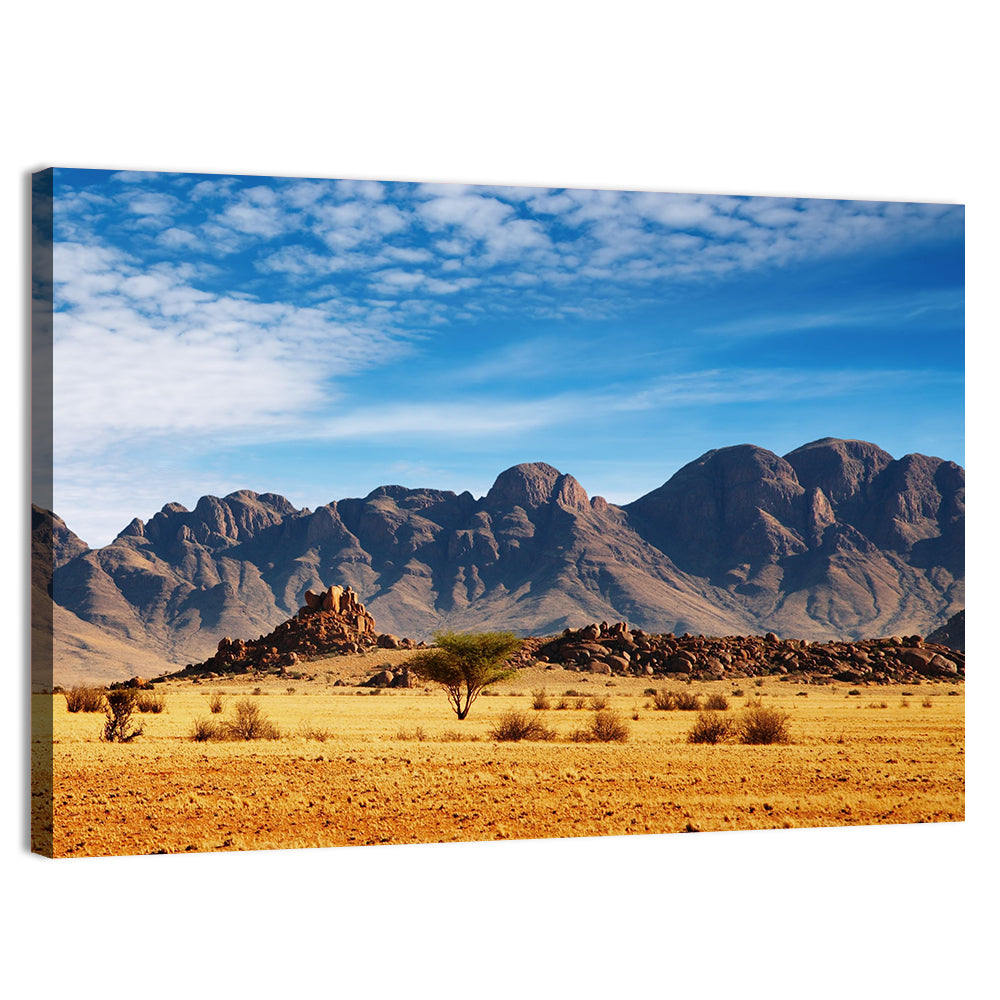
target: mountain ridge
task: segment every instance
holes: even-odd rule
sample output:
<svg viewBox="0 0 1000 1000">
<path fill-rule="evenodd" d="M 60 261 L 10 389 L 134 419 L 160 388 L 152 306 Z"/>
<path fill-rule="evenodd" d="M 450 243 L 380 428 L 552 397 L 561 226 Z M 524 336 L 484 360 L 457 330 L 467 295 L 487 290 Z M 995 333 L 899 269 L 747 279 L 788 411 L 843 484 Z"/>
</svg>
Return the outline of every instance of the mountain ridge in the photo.
<svg viewBox="0 0 1000 1000">
<path fill-rule="evenodd" d="M 367 495 L 300 510 L 280 494 L 239 490 L 224 497 L 202 496 L 193 510 L 169 502 L 146 523 L 135 517 L 108 546 L 90 550 L 53 514 L 52 595 L 59 606 L 114 637 L 175 663 L 205 659 L 223 634 L 245 637 L 267 632 L 301 607 L 304 593 L 334 583 L 351 586 L 362 598 L 382 630 L 423 640 L 440 628 L 510 628 L 523 634 L 549 634 L 590 621 L 623 620 L 650 630 L 724 635 L 768 631 L 817 639 L 929 632 L 964 606 L 964 471 L 954 463 L 916 453 L 897 459 L 869 442 L 822 438 L 781 456 L 749 443 L 711 450 L 680 469 L 656 489 L 621 507 L 588 495 L 576 478 L 543 462 L 522 463 L 500 473 L 484 497 L 427 488 L 380 486 Z"/>
</svg>

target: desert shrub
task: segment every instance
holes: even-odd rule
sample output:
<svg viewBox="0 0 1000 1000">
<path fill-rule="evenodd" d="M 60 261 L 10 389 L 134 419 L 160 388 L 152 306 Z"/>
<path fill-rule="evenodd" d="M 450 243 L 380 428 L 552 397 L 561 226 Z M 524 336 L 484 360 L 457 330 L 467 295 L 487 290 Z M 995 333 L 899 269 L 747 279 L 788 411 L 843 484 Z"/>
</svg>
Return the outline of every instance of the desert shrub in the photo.
<svg viewBox="0 0 1000 1000">
<path fill-rule="evenodd" d="M 700 712 L 694 725 L 687 735 L 688 743 L 709 744 L 716 744 L 726 739 L 733 727 L 733 720 L 717 710 L 710 710 Z"/>
<path fill-rule="evenodd" d="M 565 698 L 560 698 L 555 705 L 555 710 L 565 710 L 569 709 L 570 705 L 569 701 Z"/>
<path fill-rule="evenodd" d="M 98 712 L 103 710 L 105 701 L 105 689 L 100 687 L 76 686 L 64 693 L 67 703 L 67 710 L 72 713 L 83 712 Z"/>
<path fill-rule="evenodd" d="M 763 686 L 766 681 L 762 678 L 758 678 L 754 680 L 754 686 L 758 687 L 758 688 Z"/>
<path fill-rule="evenodd" d="M 225 700 L 221 691 L 217 691 L 211 696 L 209 703 L 209 709 L 212 714 L 220 714 L 224 711 Z"/>
<path fill-rule="evenodd" d="M 629 735 L 629 728 L 627 723 L 615 709 L 598 709 L 592 717 L 588 726 L 583 729 L 574 731 L 570 737 L 574 742 L 626 742 Z"/>
<path fill-rule="evenodd" d="M 589 708 L 594 711 L 600 711 L 606 709 L 608 706 L 608 698 L 604 696 L 591 696 L 589 700 Z"/>
<path fill-rule="evenodd" d="M 809 697 L 808 692 L 804 691 L 800 691 L 796 692 L 796 697 Z"/>
<path fill-rule="evenodd" d="M 262 694 L 262 690 L 260 686 L 253 688 L 252 694 L 255 696 L 259 696 Z"/>
<path fill-rule="evenodd" d="M 728 699 L 722 693 L 712 693 L 707 696 L 705 703 L 705 709 L 711 711 L 726 711 L 729 707 Z"/>
<path fill-rule="evenodd" d="M 379 696 L 383 694 L 384 689 L 380 687 L 376 687 L 367 691 L 368 696 Z"/>
<path fill-rule="evenodd" d="M 539 717 L 514 709 L 510 709 L 502 714 L 490 730 L 491 739 L 496 741 L 543 740 L 550 740 L 555 738 L 555 731 L 546 727 Z"/>
<path fill-rule="evenodd" d="M 922 707 L 927 708 L 931 708 L 933 704 L 929 697 L 925 697 L 922 702 Z"/>
<path fill-rule="evenodd" d="M 740 698 L 744 697 L 745 693 L 743 689 L 739 688 L 734 688 L 732 691 L 732 696 L 735 697 Z"/>
<path fill-rule="evenodd" d="M 161 693 L 143 692 L 138 695 L 136 703 L 137 710 L 141 713 L 161 714 L 165 708 L 165 696 Z"/>
<path fill-rule="evenodd" d="M 406 741 L 414 740 L 423 742 L 426 738 L 426 733 L 424 729 L 418 726 L 412 732 L 402 728 L 396 732 L 396 739 Z"/>
<path fill-rule="evenodd" d="M 220 724 L 217 720 L 205 718 L 207 719 L 196 719 L 193 724 L 190 736 L 192 740 L 199 742 L 204 742 L 222 737 L 222 728 Z"/>
<path fill-rule="evenodd" d="M 580 695 L 580 692 L 574 689 L 568 689 L 564 692 L 564 696 L 569 697 L 576 697 Z"/>
<path fill-rule="evenodd" d="M 286 694 L 288 695 L 292 695 L 294 694 L 296 690 L 294 686 L 290 686 L 286 688 Z"/>
<path fill-rule="evenodd" d="M 653 705 L 655 709 L 665 711 L 670 710 L 674 710 L 676 707 L 675 693 L 671 691 L 660 691 L 654 690 L 653 695 Z"/>
<path fill-rule="evenodd" d="M 658 691 L 654 696 L 654 708 L 661 710 L 684 710 L 691 711 L 700 710 L 701 706 L 699 696 L 691 692 L 670 690 L 668 691 Z"/>
<path fill-rule="evenodd" d="M 280 733 L 267 717 L 258 704 L 246 698 L 236 702 L 234 710 L 234 718 L 225 725 L 225 733 L 229 739 L 237 740 L 276 739 L 280 738 Z"/>
<path fill-rule="evenodd" d="M 612 709 L 601 709 L 596 712 L 591 722 L 591 730 L 596 740 L 603 742 L 626 742 L 629 735 L 629 728 L 618 712 Z"/>
<path fill-rule="evenodd" d="M 908 700 L 904 698 L 904 699 L 901 700 L 900 705 L 901 708 L 908 708 L 910 704 Z"/>
<path fill-rule="evenodd" d="M 579 697 L 574 700 L 574 708 L 577 710 L 583 710 L 586 706 L 586 699 L 582 697 Z"/>
<path fill-rule="evenodd" d="M 785 743 L 790 742 L 789 726 L 790 716 L 780 709 L 764 707 L 758 703 L 744 709 L 736 725 L 736 729 L 741 743 L 755 745 Z"/>
<path fill-rule="evenodd" d="M 532 708 L 536 710 L 546 710 L 550 708 L 551 704 L 544 687 L 532 691 Z"/>
<path fill-rule="evenodd" d="M 913 693 L 912 691 L 903 691 L 901 693 L 903 697 L 912 697 Z"/>
<path fill-rule="evenodd" d="M 143 734 L 143 726 L 132 724 L 132 715 L 136 708 L 138 693 L 135 689 L 121 689 L 106 692 L 106 720 L 102 735 L 103 741 L 122 743 L 129 742 Z"/>
<path fill-rule="evenodd" d="M 851 688 L 847 693 L 848 696 L 860 696 L 860 691 L 855 688 Z"/>
<path fill-rule="evenodd" d="M 328 739 L 332 739 L 334 735 L 331 729 L 318 727 L 310 723 L 300 723 L 296 733 L 302 738 L 324 742 Z"/>
<path fill-rule="evenodd" d="M 643 696 L 655 696 L 657 692 L 655 688 L 646 688 L 643 692 Z"/>
</svg>

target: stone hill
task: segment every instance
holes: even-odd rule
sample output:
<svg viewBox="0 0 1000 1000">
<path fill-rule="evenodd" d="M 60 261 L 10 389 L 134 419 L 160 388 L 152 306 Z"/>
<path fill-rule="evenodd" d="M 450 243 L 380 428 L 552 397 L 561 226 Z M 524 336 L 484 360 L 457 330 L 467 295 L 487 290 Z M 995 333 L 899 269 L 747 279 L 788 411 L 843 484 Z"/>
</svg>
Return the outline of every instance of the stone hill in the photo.
<svg viewBox="0 0 1000 1000">
<path fill-rule="evenodd" d="M 177 674 L 192 676 L 256 673 L 287 673 L 289 668 L 318 657 L 356 653 L 373 648 L 415 648 L 412 640 L 376 633 L 374 619 L 350 588 L 335 585 L 318 594 L 310 590 L 305 593 L 305 604 L 296 615 L 281 624 L 270 633 L 255 640 L 235 639 L 225 636 L 219 642 L 215 654 L 202 663 L 190 664 Z"/>
</svg>

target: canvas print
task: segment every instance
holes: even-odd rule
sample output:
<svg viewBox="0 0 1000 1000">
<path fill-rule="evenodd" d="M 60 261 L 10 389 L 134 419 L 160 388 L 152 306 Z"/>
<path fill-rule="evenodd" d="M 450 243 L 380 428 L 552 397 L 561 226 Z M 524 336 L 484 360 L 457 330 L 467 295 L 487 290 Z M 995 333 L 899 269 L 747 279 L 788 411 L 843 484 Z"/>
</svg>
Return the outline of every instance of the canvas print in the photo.
<svg viewBox="0 0 1000 1000">
<path fill-rule="evenodd" d="M 56 857 L 634 835 L 959 821 L 964 819 L 964 209 L 953 204 L 52 168 L 33 177 L 32 848 Z"/>
</svg>

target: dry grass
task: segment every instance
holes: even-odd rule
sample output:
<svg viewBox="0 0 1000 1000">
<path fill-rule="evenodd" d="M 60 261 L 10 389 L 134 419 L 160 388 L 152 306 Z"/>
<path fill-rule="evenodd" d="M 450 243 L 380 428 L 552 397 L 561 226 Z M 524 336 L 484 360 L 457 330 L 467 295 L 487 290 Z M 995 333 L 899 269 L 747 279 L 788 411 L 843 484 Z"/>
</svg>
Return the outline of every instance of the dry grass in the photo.
<svg viewBox="0 0 1000 1000">
<path fill-rule="evenodd" d="M 730 734 L 733 728 L 733 720 L 718 710 L 710 710 L 699 713 L 695 724 L 686 736 L 689 743 L 704 744 L 716 744 L 725 740 Z"/>
<path fill-rule="evenodd" d="M 78 685 L 67 691 L 63 692 L 66 702 L 67 711 L 71 713 L 84 712 L 99 712 L 103 710 L 105 705 L 105 689 L 101 687 Z"/>
<path fill-rule="evenodd" d="M 545 686 L 585 699 L 606 680 L 568 672 L 523 670 L 512 684 L 498 686 L 496 697 L 480 700 L 459 727 L 443 696 L 418 690 L 389 691 L 381 698 L 356 698 L 354 687 L 332 687 L 321 671 L 316 682 L 298 681 L 291 696 L 280 681 L 222 682 L 231 707 L 256 686 L 282 697 L 254 699 L 285 737 L 275 741 L 193 740 L 195 722 L 219 724 L 218 717 L 207 719 L 206 696 L 188 682 L 164 685 L 169 711 L 144 717 L 144 738 L 114 746 L 101 742 L 94 717 L 64 711 L 62 695 L 33 696 L 35 712 L 47 713 L 54 731 L 55 851 L 64 856 L 168 852 L 673 832 L 693 826 L 705 831 L 945 821 L 964 819 L 964 687 L 927 683 L 920 694 L 939 694 L 931 711 L 901 709 L 899 686 L 877 689 L 889 708 L 867 708 L 867 699 L 845 698 L 848 685 L 809 686 L 809 698 L 796 697 L 802 686 L 771 679 L 752 693 L 790 716 L 791 744 L 745 745 L 730 739 L 713 746 L 687 742 L 693 720 L 682 712 L 646 712 L 630 722 L 628 743 L 572 742 L 571 733 L 593 717 L 566 710 L 549 714 L 544 721 L 557 735 L 549 741 L 496 742 L 488 735 L 504 711 L 525 707 L 524 692 Z M 648 679 L 618 679 L 608 706 L 626 715 L 642 698 Z M 731 695 L 732 683 L 696 682 L 687 689 L 706 702 L 713 691 Z M 396 734 L 421 728 L 426 739 L 400 742 Z"/>
<path fill-rule="evenodd" d="M 536 741 L 541 740 L 552 740 L 555 736 L 555 731 L 545 726 L 538 717 L 515 709 L 510 709 L 500 716 L 490 731 L 490 736 L 494 741 L 503 742 L 516 742 L 522 740 Z"/>
<path fill-rule="evenodd" d="M 159 714 L 164 711 L 166 704 L 165 696 L 162 693 L 156 692 L 140 691 L 136 700 L 136 708 L 140 713 Z"/>
</svg>

